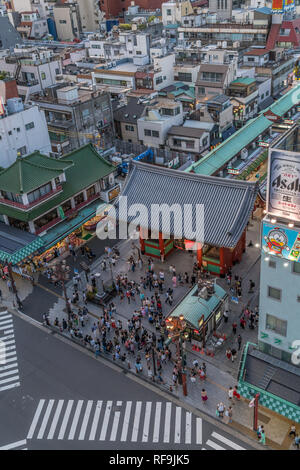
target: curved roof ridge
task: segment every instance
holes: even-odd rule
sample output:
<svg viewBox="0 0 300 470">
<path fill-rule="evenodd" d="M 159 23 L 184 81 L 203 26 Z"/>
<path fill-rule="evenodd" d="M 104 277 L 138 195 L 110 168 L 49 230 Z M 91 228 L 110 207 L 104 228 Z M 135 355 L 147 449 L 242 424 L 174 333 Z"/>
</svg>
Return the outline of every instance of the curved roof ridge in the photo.
<svg viewBox="0 0 300 470">
<path fill-rule="evenodd" d="M 168 176 L 173 176 L 179 178 L 197 181 L 207 183 L 213 183 L 219 185 L 231 186 L 238 187 L 256 187 L 257 182 L 246 181 L 240 180 L 223 178 L 218 176 L 205 175 L 198 173 L 185 172 L 180 170 L 155 166 L 151 164 L 139 161 L 132 161 L 133 165 L 142 170 L 148 171 L 157 174 L 162 174 Z"/>
<path fill-rule="evenodd" d="M 57 172 L 58 171 L 64 171 L 64 169 L 62 168 L 53 168 L 37 164 L 37 163 L 32 162 L 28 160 L 27 159 L 26 163 L 31 166 L 41 169 L 45 169 L 51 171 Z M 64 161 L 70 163 L 70 166 L 73 166 L 74 164 L 74 162 L 70 160 L 68 161 Z M 68 168 L 68 166 L 65 167 Z"/>
</svg>

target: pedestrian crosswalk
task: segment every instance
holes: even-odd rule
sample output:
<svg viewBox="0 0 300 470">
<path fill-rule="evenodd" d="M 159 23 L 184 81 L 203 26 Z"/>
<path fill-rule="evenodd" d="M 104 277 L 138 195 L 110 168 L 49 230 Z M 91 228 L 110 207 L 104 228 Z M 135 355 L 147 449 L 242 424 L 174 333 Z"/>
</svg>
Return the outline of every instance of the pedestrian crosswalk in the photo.
<svg viewBox="0 0 300 470">
<path fill-rule="evenodd" d="M 7 311 L 2 311 L 0 314 L 0 392 L 8 390 L 20 386 L 20 382 L 17 358 L 15 341 L 12 315 Z"/>
<path fill-rule="evenodd" d="M 205 447 L 202 447 L 202 450 L 217 450 L 215 451 L 224 450 L 246 450 L 246 449 L 222 435 L 214 431 L 206 442 Z"/>
<path fill-rule="evenodd" d="M 67 440 L 76 440 L 145 443 L 167 443 L 176 445 L 181 444 L 195 444 L 202 445 L 202 420 L 198 417 L 171 402 L 131 401 L 74 400 L 52 399 L 41 399 L 38 404 L 26 439 Z"/>
<path fill-rule="evenodd" d="M 5 445 L 0 447 L 0 451 L 5 450 L 28 450 L 26 446 L 27 444 L 27 440 L 21 440 L 19 441 Z"/>
</svg>

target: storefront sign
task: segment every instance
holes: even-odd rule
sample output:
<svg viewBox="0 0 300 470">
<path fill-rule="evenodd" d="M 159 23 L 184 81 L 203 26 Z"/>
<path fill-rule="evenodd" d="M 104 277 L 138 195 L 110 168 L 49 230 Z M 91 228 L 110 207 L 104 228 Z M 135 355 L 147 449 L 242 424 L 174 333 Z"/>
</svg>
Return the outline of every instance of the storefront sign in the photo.
<svg viewBox="0 0 300 470">
<path fill-rule="evenodd" d="M 108 200 L 111 201 L 114 199 L 119 195 L 120 191 L 120 187 L 118 184 L 115 188 L 108 192 Z"/>
<path fill-rule="evenodd" d="M 65 219 L 65 214 L 63 209 L 60 205 L 58 208 L 58 212 L 60 217 L 62 220 Z"/>
<path fill-rule="evenodd" d="M 278 257 L 293 261 L 300 262 L 300 232 L 297 230 L 291 228 L 287 228 L 283 226 L 275 226 L 272 224 L 264 222 L 263 224 L 262 237 L 262 248 L 263 252 L 270 255 L 274 255 Z"/>
<path fill-rule="evenodd" d="M 236 175 L 240 174 L 240 170 L 239 169 L 229 168 L 227 169 L 228 173 L 229 174 Z"/>
<path fill-rule="evenodd" d="M 300 221 L 300 155 L 299 153 L 270 149 L 269 151 L 267 201 L 267 212 L 272 215 L 278 216 L 289 219 Z"/>
<path fill-rule="evenodd" d="M 285 124 L 292 125 L 294 124 L 294 121 L 290 119 L 284 119 L 284 121 L 283 121 Z"/>
<path fill-rule="evenodd" d="M 260 141 L 259 140 L 258 144 L 261 148 L 262 147 L 268 148 L 269 147 L 269 143 L 268 142 Z"/>
</svg>

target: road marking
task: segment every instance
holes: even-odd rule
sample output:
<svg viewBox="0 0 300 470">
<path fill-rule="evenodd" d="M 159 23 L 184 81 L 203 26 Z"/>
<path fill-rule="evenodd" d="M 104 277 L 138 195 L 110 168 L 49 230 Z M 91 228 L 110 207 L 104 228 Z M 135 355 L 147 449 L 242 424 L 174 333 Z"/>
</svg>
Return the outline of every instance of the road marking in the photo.
<svg viewBox="0 0 300 470">
<path fill-rule="evenodd" d="M 0 447 L 0 450 L 9 450 L 17 447 L 21 447 L 21 446 L 26 444 L 28 442 L 25 440 L 19 440 L 21 441 L 17 441 L 13 443 Z M 25 450 L 24 448 L 23 450 Z"/>
<path fill-rule="evenodd" d="M 106 407 L 103 423 L 99 440 L 104 441 L 106 436 L 108 425 L 110 417 L 111 409 L 112 405 L 112 401 L 108 401 Z"/>
<path fill-rule="evenodd" d="M 3 320 L 12 319 L 12 315 L 5 315 L 7 316 L 3 316 L 0 318 L 1 322 Z"/>
<path fill-rule="evenodd" d="M 49 401 L 44 417 L 38 434 L 37 439 L 42 439 L 44 435 L 45 430 L 47 425 L 52 408 L 54 404 L 54 400 L 49 400 Z"/>
<path fill-rule="evenodd" d="M 216 450 L 226 450 L 226 449 L 220 446 L 214 442 L 210 440 L 209 439 L 206 443 L 206 445 L 207 445 L 215 449 Z"/>
<path fill-rule="evenodd" d="M 5 370 L 10 369 L 17 366 L 18 365 L 16 361 L 15 363 L 9 365 L 5 365 L 0 367 L 0 371 L 4 371 Z"/>
<path fill-rule="evenodd" d="M 0 387 L 0 391 L 5 391 L 10 389 L 15 388 L 19 386 L 20 386 L 20 382 L 18 382 L 4 386 Z"/>
<path fill-rule="evenodd" d="M 45 399 L 41 399 L 39 402 L 39 403 L 37 408 L 32 422 L 27 436 L 27 439 L 31 439 L 33 435 L 37 425 L 43 406 L 45 402 Z"/>
<path fill-rule="evenodd" d="M 0 316 L 5 315 L 9 312 L 7 310 L 5 311 L 0 312 Z"/>
<path fill-rule="evenodd" d="M 151 412 L 152 402 L 147 402 L 146 405 L 146 409 L 145 413 L 144 424 L 143 433 L 142 442 L 148 442 L 149 432 L 150 420 L 151 416 Z"/>
<path fill-rule="evenodd" d="M 162 404 L 161 402 L 157 402 L 156 404 L 155 417 L 154 425 L 153 438 L 153 442 L 159 442 L 160 427 L 161 413 L 161 408 Z"/>
<path fill-rule="evenodd" d="M 100 414 L 102 406 L 103 401 L 98 401 L 97 403 L 93 421 L 90 433 L 89 440 L 95 440 L 96 433 L 98 425 Z"/>
<path fill-rule="evenodd" d="M 0 330 L 5 330 L 9 327 L 13 326 L 13 324 L 12 320 L 6 320 L 8 321 L 0 322 Z"/>
<path fill-rule="evenodd" d="M 131 411 L 132 403 L 131 401 L 128 401 L 126 405 L 125 413 L 122 431 L 121 438 L 121 442 L 122 442 L 126 441 L 128 432 L 128 428 L 130 420 L 130 415 Z"/>
<path fill-rule="evenodd" d="M 13 321 L 11 316 L 9 319 L 5 319 L 1 318 L 0 321 L 0 325 L 6 325 L 11 323 L 12 325 Z M 7 329 L 7 326 L 6 327 Z"/>
<path fill-rule="evenodd" d="M 9 334 L 14 332 L 14 330 L 12 329 L 10 330 L 8 330 L 4 331 L 4 334 Z"/>
<path fill-rule="evenodd" d="M 68 421 L 71 411 L 74 401 L 75 400 L 69 400 L 68 403 L 64 416 L 63 421 L 61 425 L 60 431 L 58 436 L 58 440 L 62 440 L 64 437 L 64 436 L 68 422 Z"/>
<path fill-rule="evenodd" d="M 137 442 L 137 441 L 139 426 L 141 411 L 142 402 L 140 401 L 139 400 L 136 404 L 135 415 L 133 427 L 132 436 L 131 441 L 133 442 Z"/>
<path fill-rule="evenodd" d="M 172 404 L 171 402 L 167 402 L 166 404 L 165 417 L 164 436 L 164 441 L 165 443 L 169 443 L 170 435 L 170 426 L 171 418 Z"/>
<path fill-rule="evenodd" d="M 59 418 L 61 411 L 63 406 L 64 400 L 59 400 L 58 403 L 52 422 L 47 438 L 48 439 L 53 439 L 53 438 L 55 431 Z"/>
<path fill-rule="evenodd" d="M 89 400 L 87 403 L 87 404 L 83 420 L 78 440 L 84 440 L 85 435 L 91 411 L 93 404 L 93 400 Z"/>
<path fill-rule="evenodd" d="M 175 443 L 180 443 L 181 431 L 181 414 L 182 408 L 180 407 L 176 407 L 175 423 L 174 442 Z"/>
<path fill-rule="evenodd" d="M 110 441 L 115 441 L 116 439 L 118 427 L 120 416 L 120 412 L 118 411 L 116 411 L 114 417 L 113 424 L 111 432 Z"/>
<path fill-rule="evenodd" d="M 12 381 L 13 380 L 19 380 L 19 376 L 17 374 L 16 376 L 8 378 L 1 380 L 0 379 L 0 384 L 4 384 Z"/>
<path fill-rule="evenodd" d="M 78 422 L 81 410 L 83 404 L 83 400 L 79 400 L 77 404 L 77 405 L 71 428 L 69 434 L 68 438 L 69 440 L 73 440 L 75 435 L 76 429 Z"/>
<path fill-rule="evenodd" d="M 5 364 L 10 363 L 8 362 L 16 361 L 17 358 L 15 350 L 14 352 L 9 352 L 5 354 L 7 355 L 1 356 L 0 357 L 0 362 L 3 358 L 4 357 L 5 359 Z M 14 357 L 9 357 L 12 356 Z M 10 358 L 7 358 L 8 357 Z"/>
<path fill-rule="evenodd" d="M 3 345 L 5 350 L 7 349 L 7 345 L 11 344 L 15 344 L 15 340 L 12 339 L 4 342 L 3 341 Z M 1 340 L 2 342 L 2 337 Z"/>
<path fill-rule="evenodd" d="M 2 335 L 1 340 L 4 341 L 8 340 L 9 339 L 13 339 L 14 338 L 14 334 L 9 334 L 11 335 L 3 336 Z"/>
<path fill-rule="evenodd" d="M 13 369 L 15 370 L 11 370 L 6 372 L 2 372 L 0 373 L 0 377 L 2 377 L 17 373 L 18 373 L 18 369 Z"/>
<path fill-rule="evenodd" d="M 186 422 L 185 439 L 185 443 L 187 444 L 191 444 L 191 434 L 192 428 L 191 430 L 192 422 L 192 413 L 190 412 L 186 412 Z"/>
<path fill-rule="evenodd" d="M 215 432 L 213 432 L 211 436 L 229 446 L 236 450 L 246 450 L 246 449 L 235 443 L 223 436 Z"/>
<path fill-rule="evenodd" d="M 198 417 L 196 419 L 196 443 L 198 444 L 202 444 L 202 419 Z"/>
</svg>

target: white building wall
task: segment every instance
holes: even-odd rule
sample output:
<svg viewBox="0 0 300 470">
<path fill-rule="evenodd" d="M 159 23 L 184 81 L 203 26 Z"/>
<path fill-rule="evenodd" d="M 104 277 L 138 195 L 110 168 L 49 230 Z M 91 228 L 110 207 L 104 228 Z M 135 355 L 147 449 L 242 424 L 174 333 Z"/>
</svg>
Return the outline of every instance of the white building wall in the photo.
<svg viewBox="0 0 300 470">
<path fill-rule="evenodd" d="M 154 89 L 159 90 L 166 87 L 171 85 L 174 81 L 174 74 L 175 54 L 171 54 L 163 57 L 153 57 L 154 71 L 159 70 L 154 77 Z M 160 77 L 162 78 L 162 83 L 160 80 L 156 80 Z M 160 82 L 156 84 L 156 81 Z"/>
<path fill-rule="evenodd" d="M 44 112 L 39 110 L 38 106 L 33 106 L 33 107 L 6 117 L 0 120 L 0 166 L 4 167 L 8 167 L 15 161 L 19 149 L 26 147 L 26 152 L 23 154 L 29 154 L 37 150 L 41 150 L 41 153 L 48 154 L 51 152 L 51 146 Z M 26 130 L 25 125 L 32 122 L 34 123 L 34 128 Z"/>
</svg>

